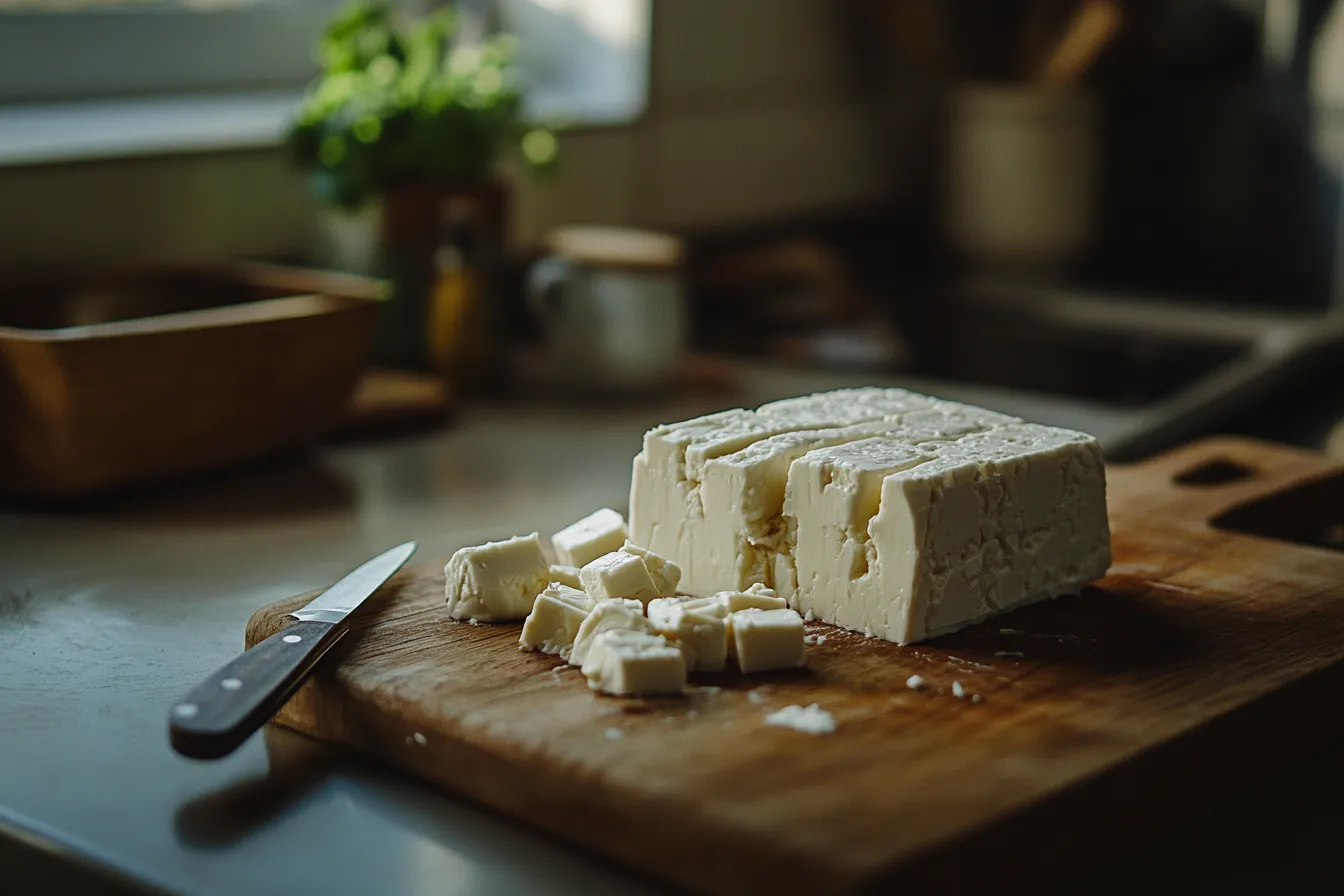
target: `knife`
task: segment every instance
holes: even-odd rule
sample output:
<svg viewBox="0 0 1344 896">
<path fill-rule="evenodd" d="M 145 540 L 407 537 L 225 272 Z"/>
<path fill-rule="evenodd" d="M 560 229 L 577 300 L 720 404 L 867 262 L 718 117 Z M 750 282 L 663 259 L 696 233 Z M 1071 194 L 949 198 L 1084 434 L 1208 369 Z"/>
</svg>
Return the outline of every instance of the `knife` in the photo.
<svg viewBox="0 0 1344 896">
<path fill-rule="evenodd" d="M 295 692 L 322 658 L 348 630 L 347 617 L 406 563 L 418 545 L 409 541 L 378 556 L 351 572 L 304 607 L 289 614 L 296 622 L 251 647 L 209 677 L 172 708 L 169 723 L 170 744 L 179 753 L 190 758 L 213 759 L 228 755 L 275 714 Z"/>
</svg>

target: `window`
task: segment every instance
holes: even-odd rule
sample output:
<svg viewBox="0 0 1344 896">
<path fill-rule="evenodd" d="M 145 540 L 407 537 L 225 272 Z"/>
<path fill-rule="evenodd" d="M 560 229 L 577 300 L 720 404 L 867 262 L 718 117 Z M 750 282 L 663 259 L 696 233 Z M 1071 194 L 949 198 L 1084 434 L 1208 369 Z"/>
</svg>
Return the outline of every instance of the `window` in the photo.
<svg viewBox="0 0 1344 896">
<path fill-rule="evenodd" d="M 316 74 L 311 51 L 320 29 L 342 0 L 0 0 L 0 103 L 72 100 L 195 92 L 298 90 Z M 532 86 L 528 100 L 532 113 L 579 123 L 626 121 L 643 110 L 646 98 L 651 0 L 461 0 L 464 16 L 482 15 L 520 38 L 520 61 Z"/>
</svg>

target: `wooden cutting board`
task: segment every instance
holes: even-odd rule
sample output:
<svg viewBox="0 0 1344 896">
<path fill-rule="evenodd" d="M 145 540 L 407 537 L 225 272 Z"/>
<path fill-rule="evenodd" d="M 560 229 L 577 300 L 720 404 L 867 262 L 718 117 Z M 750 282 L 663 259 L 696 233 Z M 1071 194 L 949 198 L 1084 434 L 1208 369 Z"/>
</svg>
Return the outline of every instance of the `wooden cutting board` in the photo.
<svg viewBox="0 0 1344 896">
<path fill-rule="evenodd" d="M 578 670 L 517 648 L 518 625 L 472 626 L 444 617 L 441 566 L 433 563 L 401 573 L 367 604 L 337 655 L 282 711 L 276 721 L 325 740 L 346 744 L 655 878 L 710 892 L 843 891 L 913 885 L 964 888 L 1019 882 L 1048 885 L 1182 817 L 1182 813 L 1243 788 L 1274 767 L 1344 733 L 1336 689 L 1344 679 L 1344 552 L 1221 528 L 1318 539 L 1344 518 L 1344 475 L 1321 455 L 1241 439 L 1199 442 L 1138 466 L 1111 468 L 1108 487 L 1116 561 L 1109 576 L 1081 594 L 1024 609 L 943 639 L 906 648 L 814 623 L 806 670 L 747 677 L 730 672 L 698 679 L 699 690 L 680 698 L 618 699 L 591 694 Z M 765 715 L 783 706 L 815 703 L 835 715 L 837 731 L 819 736 L 765 725 Z M 259 611 L 247 626 L 249 646 L 283 627 L 305 595 Z M 931 687 L 911 691 L 905 681 L 917 672 Z M 1262 502 L 1300 480 L 1312 486 Z M 954 680 L 969 697 L 952 696 Z"/>
</svg>

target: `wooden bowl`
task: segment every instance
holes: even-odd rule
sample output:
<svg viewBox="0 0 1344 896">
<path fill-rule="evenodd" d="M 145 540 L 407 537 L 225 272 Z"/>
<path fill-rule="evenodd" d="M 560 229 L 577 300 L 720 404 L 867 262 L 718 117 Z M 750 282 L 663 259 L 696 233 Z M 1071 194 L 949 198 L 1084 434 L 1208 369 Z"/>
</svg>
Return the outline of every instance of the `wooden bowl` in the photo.
<svg viewBox="0 0 1344 896">
<path fill-rule="evenodd" d="M 207 470 L 312 443 L 340 419 L 369 357 L 382 283 L 367 278 L 275 266 L 252 264 L 95 273 L 24 279 L 0 290 L 0 493 L 29 497 L 68 497 Z"/>
</svg>

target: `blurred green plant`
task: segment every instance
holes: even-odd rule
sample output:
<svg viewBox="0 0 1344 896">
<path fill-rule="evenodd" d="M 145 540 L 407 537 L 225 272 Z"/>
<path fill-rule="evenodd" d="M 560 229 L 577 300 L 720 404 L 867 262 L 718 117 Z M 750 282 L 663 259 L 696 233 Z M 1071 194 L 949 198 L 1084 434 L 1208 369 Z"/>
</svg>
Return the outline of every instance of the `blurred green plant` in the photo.
<svg viewBox="0 0 1344 896">
<path fill-rule="evenodd" d="M 504 149 L 516 145 L 527 169 L 546 170 L 556 161 L 558 144 L 551 130 L 524 121 L 518 72 L 513 64 L 515 41 L 508 35 L 497 35 L 477 45 L 455 44 L 455 18 L 452 9 L 439 9 L 418 20 L 400 14 L 382 0 L 359 0 L 343 8 L 326 26 L 316 49 L 322 75 L 310 91 L 287 135 L 288 153 L 297 166 L 308 171 L 314 193 L 324 201 L 352 210 L 386 189 L 400 185 L 476 181 L 490 177 Z"/>
</svg>

